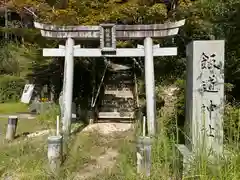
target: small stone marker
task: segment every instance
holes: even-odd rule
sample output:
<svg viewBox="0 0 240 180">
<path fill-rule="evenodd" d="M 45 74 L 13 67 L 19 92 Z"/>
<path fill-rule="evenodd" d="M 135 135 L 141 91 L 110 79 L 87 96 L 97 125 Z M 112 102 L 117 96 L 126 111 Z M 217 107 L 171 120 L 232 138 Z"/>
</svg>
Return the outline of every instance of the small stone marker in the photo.
<svg viewBox="0 0 240 180">
<path fill-rule="evenodd" d="M 48 157 L 50 170 L 55 174 L 57 174 L 60 166 L 62 162 L 63 145 L 62 143 L 63 139 L 62 136 L 52 136 L 48 137 Z"/>
<path fill-rule="evenodd" d="M 18 121 L 18 117 L 16 116 L 9 116 L 8 120 L 8 124 L 7 128 L 6 137 L 7 140 L 13 140 L 15 137 L 17 126 Z"/>
<path fill-rule="evenodd" d="M 187 79 L 186 102 L 186 117 L 185 124 L 186 130 L 185 145 L 177 145 L 177 147 L 183 156 L 183 162 L 188 163 L 188 160 L 191 159 L 189 154 L 196 155 L 204 153 L 211 155 L 209 156 L 215 155 L 219 156 L 223 155 L 223 124 L 224 102 L 224 40 L 209 40 L 207 41 L 194 41 L 187 46 Z M 186 168 L 189 165 L 185 164 Z"/>
</svg>

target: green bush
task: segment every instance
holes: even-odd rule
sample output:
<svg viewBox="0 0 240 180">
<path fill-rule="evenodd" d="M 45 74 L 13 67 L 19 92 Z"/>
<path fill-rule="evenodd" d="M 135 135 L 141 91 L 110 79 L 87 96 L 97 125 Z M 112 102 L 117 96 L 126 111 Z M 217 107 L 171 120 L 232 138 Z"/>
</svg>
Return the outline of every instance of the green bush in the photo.
<svg viewBox="0 0 240 180">
<path fill-rule="evenodd" d="M 25 82 L 24 79 L 19 77 L 7 75 L 1 75 L 0 78 L 0 103 L 12 101 L 18 101 L 20 99 L 24 86 Z"/>
<path fill-rule="evenodd" d="M 185 107 L 185 95 L 186 81 L 181 79 L 178 79 L 175 83 L 175 84 L 178 88 L 178 91 L 177 89 L 175 96 L 176 94 L 177 100 L 175 106 L 178 119 L 182 121 L 184 121 Z"/>
</svg>

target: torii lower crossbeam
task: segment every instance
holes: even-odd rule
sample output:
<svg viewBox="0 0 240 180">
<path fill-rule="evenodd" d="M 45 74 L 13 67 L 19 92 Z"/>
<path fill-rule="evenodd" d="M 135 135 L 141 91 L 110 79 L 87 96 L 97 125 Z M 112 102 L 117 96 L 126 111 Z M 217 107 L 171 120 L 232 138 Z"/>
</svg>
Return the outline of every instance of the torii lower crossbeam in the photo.
<svg viewBox="0 0 240 180">
<path fill-rule="evenodd" d="M 102 54 L 102 53 L 101 49 L 95 48 L 74 48 L 73 53 L 74 55 L 72 56 L 77 57 L 123 57 L 145 57 L 145 53 L 144 48 L 120 48 L 116 49 L 116 52 L 111 54 Z M 66 53 L 66 52 L 65 48 L 61 48 L 44 48 L 43 51 L 43 56 L 48 57 L 65 57 Z M 173 56 L 177 55 L 177 48 L 175 47 L 171 47 L 169 48 L 153 48 L 153 56 L 157 57 L 158 56 Z"/>
</svg>

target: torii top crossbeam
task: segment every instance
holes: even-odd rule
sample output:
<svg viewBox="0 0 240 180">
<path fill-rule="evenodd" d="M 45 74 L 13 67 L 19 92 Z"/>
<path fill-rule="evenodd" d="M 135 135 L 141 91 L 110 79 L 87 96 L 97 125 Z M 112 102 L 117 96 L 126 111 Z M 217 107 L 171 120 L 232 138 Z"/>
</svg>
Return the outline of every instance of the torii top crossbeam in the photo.
<svg viewBox="0 0 240 180">
<path fill-rule="evenodd" d="M 34 22 L 35 27 L 41 30 L 41 33 L 43 37 L 55 38 L 72 38 L 82 40 L 99 40 L 101 36 L 102 29 L 103 25 L 105 27 L 109 26 L 110 28 L 114 27 L 114 31 L 113 32 L 115 37 L 120 40 L 135 39 L 142 39 L 146 37 L 158 38 L 170 36 L 174 36 L 174 35 L 178 34 L 179 28 L 185 24 L 185 20 L 181 20 L 176 22 L 171 22 L 163 24 L 136 25 L 123 25 L 105 24 L 98 26 L 60 26 L 43 24 L 36 22 Z"/>
</svg>

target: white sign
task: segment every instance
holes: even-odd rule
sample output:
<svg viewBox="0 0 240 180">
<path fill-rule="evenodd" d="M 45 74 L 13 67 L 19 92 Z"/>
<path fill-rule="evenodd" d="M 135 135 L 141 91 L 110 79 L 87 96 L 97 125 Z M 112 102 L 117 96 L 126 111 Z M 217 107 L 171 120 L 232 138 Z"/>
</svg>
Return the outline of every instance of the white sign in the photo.
<svg viewBox="0 0 240 180">
<path fill-rule="evenodd" d="M 28 104 L 30 102 L 34 88 L 35 85 L 33 84 L 26 84 L 23 91 L 21 99 L 21 102 Z"/>
</svg>

